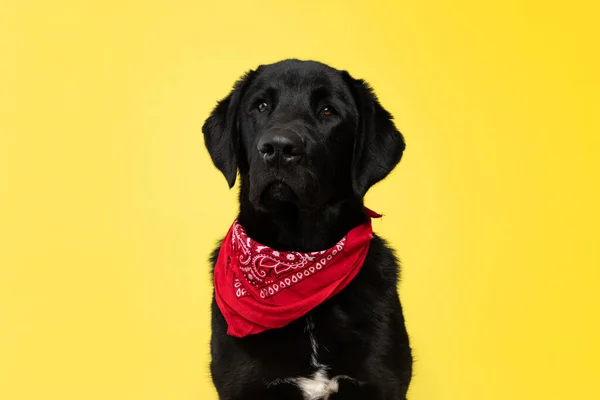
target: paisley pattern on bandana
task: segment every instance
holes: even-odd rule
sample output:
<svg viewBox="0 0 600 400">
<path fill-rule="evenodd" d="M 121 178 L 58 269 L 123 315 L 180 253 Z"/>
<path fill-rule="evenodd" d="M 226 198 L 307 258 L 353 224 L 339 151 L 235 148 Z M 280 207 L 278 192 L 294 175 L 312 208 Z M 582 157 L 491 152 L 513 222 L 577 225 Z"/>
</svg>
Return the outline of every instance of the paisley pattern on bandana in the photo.
<svg viewBox="0 0 600 400">
<path fill-rule="evenodd" d="M 286 252 L 274 250 L 270 247 L 261 245 L 248 237 L 239 223 L 235 220 L 231 237 L 232 252 L 237 255 L 240 274 L 233 282 L 236 297 L 240 298 L 248 295 L 248 291 L 244 287 L 243 280 L 257 289 L 260 297 L 264 299 L 283 291 L 306 279 L 310 279 L 313 275 L 326 268 L 328 264 L 343 252 L 347 241 L 346 237 L 342 238 L 334 247 L 322 251 L 305 253 L 297 252 Z"/>
</svg>

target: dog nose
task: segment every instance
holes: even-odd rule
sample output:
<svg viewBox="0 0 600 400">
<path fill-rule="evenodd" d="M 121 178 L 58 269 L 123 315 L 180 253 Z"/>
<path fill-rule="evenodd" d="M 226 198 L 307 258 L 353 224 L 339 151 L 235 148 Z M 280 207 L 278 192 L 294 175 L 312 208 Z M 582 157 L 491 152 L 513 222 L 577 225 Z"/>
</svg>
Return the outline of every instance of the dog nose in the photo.
<svg viewBox="0 0 600 400">
<path fill-rule="evenodd" d="M 266 133 L 259 141 L 257 147 L 260 154 L 268 165 L 281 165 L 294 163 L 300 160 L 304 154 L 304 144 L 301 137 L 293 131 L 284 131 L 282 132 Z"/>
</svg>

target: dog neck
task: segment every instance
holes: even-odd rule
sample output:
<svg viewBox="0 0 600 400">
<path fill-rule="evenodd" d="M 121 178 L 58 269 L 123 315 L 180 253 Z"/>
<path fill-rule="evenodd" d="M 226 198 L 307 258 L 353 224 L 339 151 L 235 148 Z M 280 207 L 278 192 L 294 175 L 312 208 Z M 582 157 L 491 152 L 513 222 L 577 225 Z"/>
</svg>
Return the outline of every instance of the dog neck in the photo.
<svg viewBox="0 0 600 400">
<path fill-rule="evenodd" d="M 367 220 L 362 201 L 355 198 L 347 198 L 331 202 L 313 210 L 302 209 L 292 204 L 284 204 L 276 210 L 269 212 L 260 211 L 248 201 L 244 201 L 243 193 L 240 197 L 240 205 L 239 222 L 245 229 L 249 237 L 262 244 L 278 250 L 303 252 L 320 251 L 331 247 L 335 244 L 352 229 Z"/>
</svg>

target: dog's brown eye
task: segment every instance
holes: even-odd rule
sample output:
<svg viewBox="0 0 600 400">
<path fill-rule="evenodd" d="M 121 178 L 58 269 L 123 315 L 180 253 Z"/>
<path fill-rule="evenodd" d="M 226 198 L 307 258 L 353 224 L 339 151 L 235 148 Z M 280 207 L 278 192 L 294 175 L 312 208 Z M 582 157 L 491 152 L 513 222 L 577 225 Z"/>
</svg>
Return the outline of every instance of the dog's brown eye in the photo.
<svg viewBox="0 0 600 400">
<path fill-rule="evenodd" d="M 268 104 L 266 102 L 262 101 L 257 105 L 257 109 L 259 112 L 263 112 L 267 110 L 268 108 Z"/>
<path fill-rule="evenodd" d="M 321 115 L 328 117 L 333 115 L 334 113 L 334 111 L 332 107 L 328 106 L 324 108 L 320 111 Z"/>
</svg>

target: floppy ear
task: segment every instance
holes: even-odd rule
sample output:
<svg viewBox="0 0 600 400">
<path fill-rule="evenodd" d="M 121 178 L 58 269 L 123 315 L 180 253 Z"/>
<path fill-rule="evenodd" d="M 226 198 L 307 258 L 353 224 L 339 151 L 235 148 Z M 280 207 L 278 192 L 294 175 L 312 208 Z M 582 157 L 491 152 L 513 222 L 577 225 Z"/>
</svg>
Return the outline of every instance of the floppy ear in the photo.
<svg viewBox="0 0 600 400">
<path fill-rule="evenodd" d="M 203 125 L 202 130 L 204 135 L 205 145 L 211 157 L 214 164 L 223 174 L 227 180 L 230 188 L 234 187 L 238 167 L 239 133 L 239 127 L 238 120 L 239 108 L 244 89 L 251 80 L 255 71 L 249 71 L 236 82 L 230 94 L 219 102 Z"/>
<path fill-rule="evenodd" d="M 405 140 L 394 124 L 392 115 L 382 107 L 370 86 L 365 81 L 352 79 L 352 88 L 358 109 L 359 115 L 358 131 L 355 140 L 352 167 L 352 179 L 354 191 L 358 197 L 362 198 L 370 187 L 387 176 L 399 162 L 405 148 Z"/>
</svg>

